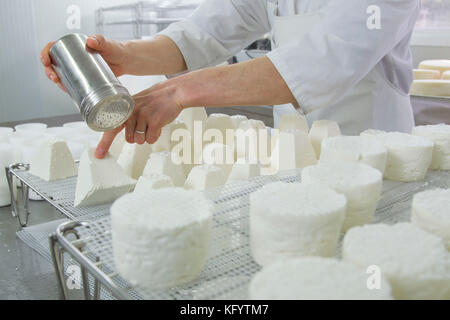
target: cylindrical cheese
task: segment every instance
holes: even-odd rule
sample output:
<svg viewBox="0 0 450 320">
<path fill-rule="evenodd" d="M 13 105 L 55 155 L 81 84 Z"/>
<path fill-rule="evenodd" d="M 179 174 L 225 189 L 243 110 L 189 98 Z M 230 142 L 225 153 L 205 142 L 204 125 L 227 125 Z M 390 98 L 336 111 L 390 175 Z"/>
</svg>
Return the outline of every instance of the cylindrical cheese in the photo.
<svg viewBox="0 0 450 320">
<path fill-rule="evenodd" d="M 442 79 L 445 80 L 450 80 L 450 71 L 445 71 L 442 76 Z"/>
<path fill-rule="evenodd" d="M 437 70 L 416 69 L 415 69 L 413 70 L 414 74 L 414 80 L 425 80 L 436 79 L 440 79 L 441 75 L 441 73 Z"/>
<path fill-rule="evenodd" d="M 450 125 L 442 124 L 434 125 L 418 126 L 413 129 L 413 134 L 428 139 L 434 143 L 433 153 L 430 168 L 434 170 L 450 170 Z"/>
<path fill-rule="evenodd" d="M 442 238 L 446 244 L 447 248 L 450 249 L 450 189 L 436 189 L 432 190 L 427 190 L 414 195 L 412 206 L 412 212 L 411 221 L 417 226 Z"/>
<path fill-rule="evenodd" d="M 411 88 L 410 95 L 426 96 L 445 97 L 450 97 L 450 80 L 414 80 Z"/>
<path fill-rule="evenodd" d="M 371 266 L 379 269 L 380 273 L 386 276 L 392 287 L 394 299 L 450 299 L 450 266 L 449 255 L 442 240 L 433 234 L 424 231 L 410 223 L 400 223 L 392 226 L 381 224 L 354 228 L 346 234 L 343 244 L 343 260 L 357 265 L 365 269 Z"/>
<path fill-rule="evenodd" d="M 450 60 L 446 60 L 440 59 L 442 60 L 428 60 L 422 61 L 419 65 L 419 69 L 434 70 L 438 70 L 441 74 L 445 72 L 450 70 Z"/>
<path fill-rule="evenodd" d="M 344 218 L 346 207 L 346 198 L 323 185 L 307 185 L 295 183 L 291 184 L 280 182 L 275 182 L 267 185 L 250 195 L 250 241 L 253 258 L 259 265 L 267 265 L 275 261 L 287 258 L 306 256 L 330 256 L 334 254 Z"/>
<path fill-rule="evenodd" d="M 379 288 L 372 288 L 368 286 L 368 275 L 365 270 L 348 263 L 336 260 L 316 257 L 309 257 L 305 258 L 290 259 L 277 262 L 266 267 L 254 276 L 249 287 L 249 291 L 250 299 L 257 300 L 392 300 L 391 287 L 385 278 L 382 275 L 379 282 Z"/>
<path fill-rule="evenodd" d="M 322 151 L 320 161 L 341 162 L 357 162 L 366 164 L 378 170 L 383 174 L 385 170 L 387 157 L 387 150 L 384 145 L 372 137 L 364 136 L 339 136 L 325 139 L 322 144 Z"/>
<path fill-rule="evenodd" d="M 212 220 L 212 206 L 201 193 L 177 188 L 167 188 L 153 191 L 147 194 L 135 193 L 126 195 L 116 201 L 111 208 L 112 240 L 115 266 L 118 272 L 122 277 L 133 285 L 153 289 L 162 289 L 174 287 L 193 280 L 199 276 L 206 262 L 210 243 Z"/>
<path fill-rule="evenodd" d="M 418 136 L 395 132 L 380 134 L 375 136 L 380 142 L 384 144 L 388 151 L 386 169 L 384 175 L 385 178 L 391 180 L 405 182 L 418 181 L 423 180 L 431 163 L 433 151 L 434 143 L 427 139 Z"/>
<path fill-rule="evenodd" d="M 353 163 L 344 163 L 320 162 L 318 165 L 307 167 L 302 170 L 302 182 L 307 184 L 316 183 L 325 185 L 346 196 L 347 200 L 347 209 L 343 229 L 345 231 L 355 226 L 365 224 L 371 222 L 379 200 L 382 186 L 382 174 L 377 170 L 365 164 Z"/>
</svg>

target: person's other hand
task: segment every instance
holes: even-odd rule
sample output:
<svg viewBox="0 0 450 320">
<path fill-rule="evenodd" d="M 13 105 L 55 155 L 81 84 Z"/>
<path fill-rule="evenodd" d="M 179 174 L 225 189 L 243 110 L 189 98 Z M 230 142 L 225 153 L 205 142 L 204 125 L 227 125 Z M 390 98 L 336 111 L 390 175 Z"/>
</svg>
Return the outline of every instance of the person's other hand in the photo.
<svg viewBox="0 0 450 320">
<path fill-rule="evenodd" d="M 181 95 L 180 90 L 177 90 L 177 86 L 171 84 L 171 80 L 158 84 L 137 94 L 133 97 L 135 104 L 134 112 L 124 125 L 126 132 L 126 139 L 128 143 L 144 144 L 146 142 L 153 145 L 161 135 L 161 129 L 166 125 L 174 121 L 184 108 Z M 96 150 L 96 157 L 100 159 L 104 158 L 116 136 L 124 127 L 105 133 Z"/>
<path fill-rule="evenodd" d="M 108 64 L 115 75 L 118 77 L 126 73 L 127 59 L 127 54 L 125 45 L 123 43 L 106 39 L 100 35 L 95 35 L 88 38 L 86 45 L 88 50 L 91 50 L 100 54 Z M 41 53 L 40 59 L 45 69 L 45 72 L 48 78 L 56 84 L 64 91 L 66 91 L 62 84 L 51 63 L 50 50 L 55 42 L 49 42 L 44 48 Z"/>
</svg>

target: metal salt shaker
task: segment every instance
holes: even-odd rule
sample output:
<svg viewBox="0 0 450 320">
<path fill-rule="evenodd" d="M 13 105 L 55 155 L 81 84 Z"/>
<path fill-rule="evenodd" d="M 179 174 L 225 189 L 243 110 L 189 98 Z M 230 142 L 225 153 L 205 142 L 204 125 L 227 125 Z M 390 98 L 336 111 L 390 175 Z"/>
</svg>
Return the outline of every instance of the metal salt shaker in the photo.
<svg viewBox="0 0 450 320">
<path fill-rule="evenodd" d="M 83 119 L 92 130 L 101 132 L 111 130 L 120 126 L 129 118 L 133 111 L 134 107 L 134 102 L 127 89 L 118 80 L 100 54 L 94 52 L 90 52 L 86 47 L 87 36 L 80 34 L 69 34 L 58 40 L 52 47 L 50 51 L 53 66 L 63 85 L 79 109 Z"/>
</svg>

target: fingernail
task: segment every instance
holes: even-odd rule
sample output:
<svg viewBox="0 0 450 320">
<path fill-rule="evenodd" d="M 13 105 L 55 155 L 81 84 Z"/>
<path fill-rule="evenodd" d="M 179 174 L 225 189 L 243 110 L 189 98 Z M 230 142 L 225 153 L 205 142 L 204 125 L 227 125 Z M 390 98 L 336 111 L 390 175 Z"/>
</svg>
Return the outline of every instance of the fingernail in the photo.
<svg viewBox="0 0 450 320">
<path fill-rule="evenodd" d="M 90 39 L 94 41 L 98 44 L 98 41 L 95 37 L 91 36 L 93 37 L 89 37 Z"/>
<path fill-rule="evenodd" d="M 55 76 L 52 74 L 49 75 L 49 76 L 52 81 L 55 79 Z"/>
<path fill-rule="evenodd" d="M 44 63 L 44 59 L 41 55 L 40 60 L 43 65 Z"/>
<path fill-rule="evenodd" d="M 105 155 L 106 154 L 105 149 L 104 149 L 100 147 L 100 149 L 99 147 L 96 151 L 96 155 L 101 157 Z"/>
</svg>

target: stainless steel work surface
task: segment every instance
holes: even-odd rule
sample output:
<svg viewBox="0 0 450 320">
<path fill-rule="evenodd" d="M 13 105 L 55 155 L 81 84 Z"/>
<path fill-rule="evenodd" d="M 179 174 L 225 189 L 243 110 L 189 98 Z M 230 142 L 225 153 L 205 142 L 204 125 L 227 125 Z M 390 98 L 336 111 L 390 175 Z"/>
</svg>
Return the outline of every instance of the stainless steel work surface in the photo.
<svg viewBox="0 0 450 320">
<path fill-rule="evenodd" d="M 35 252 L 19 239 L 15 236 L 19 226 L 17 220 L 11 216 L 11 207 L 0 208 L 0 299 L 5 299 L 9 300 L 14 299 L 58 299 L 58 292 L 56 279 L 52 265 L 46 260 Z M 44 202 L 31 202 L 30 207 L 33 213 L 30 217 L 30 224 L 40 224 L 59 219 L 63 216 L 49 204 Z"/>
</svg>

